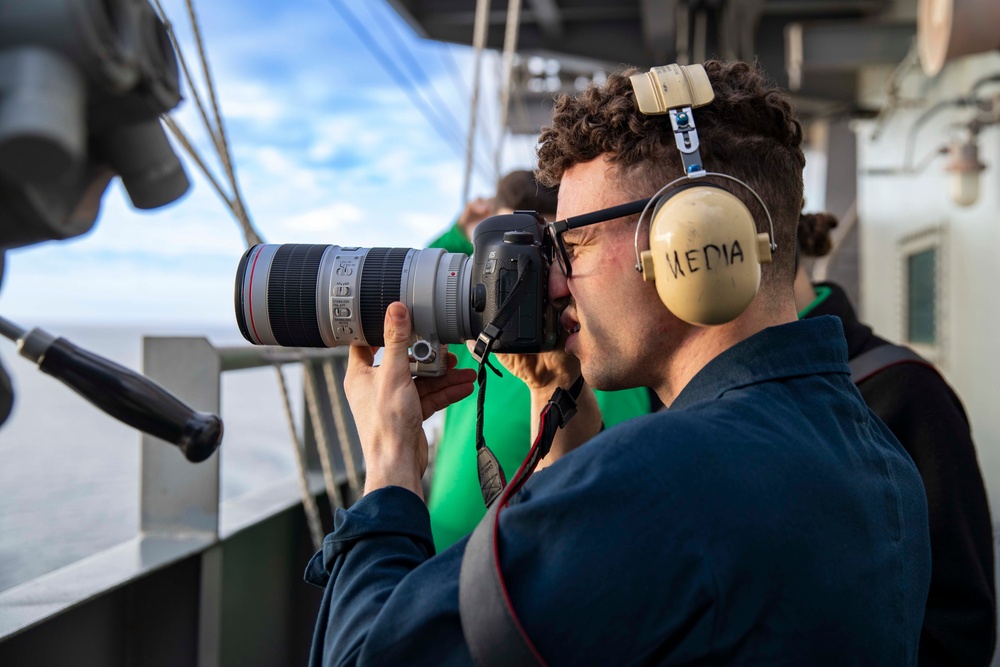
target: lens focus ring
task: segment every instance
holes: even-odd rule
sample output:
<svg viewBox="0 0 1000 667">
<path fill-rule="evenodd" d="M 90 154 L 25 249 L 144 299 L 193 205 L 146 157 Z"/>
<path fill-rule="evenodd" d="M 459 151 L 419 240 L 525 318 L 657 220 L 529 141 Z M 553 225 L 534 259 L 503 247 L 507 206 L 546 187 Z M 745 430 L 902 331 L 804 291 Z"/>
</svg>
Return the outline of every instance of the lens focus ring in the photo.
<svg viewBox="0 0 1000 667">
<path fill-rule="evenodd" d="M 402 271 L 410 248 L 371 248 L 365 257 L 361 272 L 359 296 L 359 306 L 362 331 L 366 342 L 371 346 L 381 347 L 385 346 L 384 337 L 384 318 L 389 304 L 400 300 Z"/>
<path fill-rule="evenodd" d="M 277 250 L 272 261 L 268 277 L 267 304 L 268 319 L 274 338 L 279 345 L 297 347 L 325 347 L 319 330 L 317 312 L 317 278 L 322 256 L 330 246 L 326 244 L 282 244 Z"/>
</svg>

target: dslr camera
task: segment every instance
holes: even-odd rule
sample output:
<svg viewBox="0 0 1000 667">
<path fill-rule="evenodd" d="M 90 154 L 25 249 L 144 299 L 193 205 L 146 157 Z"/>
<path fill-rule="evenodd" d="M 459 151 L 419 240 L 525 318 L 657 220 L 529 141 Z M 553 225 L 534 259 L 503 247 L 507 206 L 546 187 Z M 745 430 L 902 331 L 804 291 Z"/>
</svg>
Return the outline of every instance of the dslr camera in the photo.
<svg viewBox="0 0 1000 667">
<path fill-rule="evenodd" d="M 324 244 L 259 244 L 246 251 L 240 260 L 235 283 L 235 314 L 241 334 L 253 344 L 304 347 L 330 347 L 346 345 L 384 346 L 384 316 L 390 303 L 401 300 L 407 307 L 412 318 L 411 371 L 420 376 L 442 376 L 448 368 L 442 345 L 480 339 L 477 353 L 492 339 L 491 351 L 507 353 L 531 353 L 552 349 L 557 341 L 558 312 L 549 301 L 547 287 L 553 246 L 542 220 L 534 211 L 517 211 L 513 214 L 490 217 L 478 224 L 473 234 L 473 257 L 434 249 L 344 247 Z"/>
</svg>

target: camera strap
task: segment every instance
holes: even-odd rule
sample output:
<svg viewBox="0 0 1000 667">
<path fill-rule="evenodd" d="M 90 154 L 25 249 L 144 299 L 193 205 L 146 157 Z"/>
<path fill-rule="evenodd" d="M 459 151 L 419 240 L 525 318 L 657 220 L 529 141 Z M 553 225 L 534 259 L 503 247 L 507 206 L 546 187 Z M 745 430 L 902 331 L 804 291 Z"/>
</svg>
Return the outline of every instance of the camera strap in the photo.
<svg viewBox="0 0 1000 667">
<path fill-rule="evenodd" d="M 530 261 L 527 255 L 522 254 L 517 257 L 518 273 L 515 284 L 490 323 L 485 327 L 477 339 L 473 355 L 479 363 L 477 382 L 478 386 L 477 407 L 476 440 L 477 470 L 484 502 L 487 508 L 506 486 L 506 478 L 497 458 L 486 444 L 484 433 L 484 410 L 486 393 L 487 367 L 499 377 L 503 374 L 487 359 L 493 347 L 513 313 L 518 309 L 526 294 L 527 282 L 527 267 Z"/>
<path fill-rule="evenodd" d="M 566 425 L 576 412 L 576 401 L 584 384 L 581 375 L 568 391 L 558 387 L 541 413 L 538 434 L 528 455 L 511 481 L 477 526 L 466 545 L 460 571 L 460 618 L 465 639 L 475 663 L 481 667 L 500 667 L 508 665 L 546 665 L 515 613 L 500 567 L 498 535 L 500 513 L 507 505 L 511 497 L 520 490 L 539 462 L 548 452 L 558 429 Z"/>
</svg>

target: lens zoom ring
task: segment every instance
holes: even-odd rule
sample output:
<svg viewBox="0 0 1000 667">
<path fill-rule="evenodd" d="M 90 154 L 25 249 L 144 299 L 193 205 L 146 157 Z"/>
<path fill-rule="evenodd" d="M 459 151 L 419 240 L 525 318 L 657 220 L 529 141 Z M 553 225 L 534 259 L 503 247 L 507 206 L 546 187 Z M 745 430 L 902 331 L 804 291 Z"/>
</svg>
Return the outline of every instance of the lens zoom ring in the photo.
<svg viewBox="0 0 1000 667">
<path fill-rule="evenodd" d="M 321 259 L 329 244 L 282 244 L 274 255 L 268 277 L 267 294 L 268 320 L 275 339 L 281 346 L 304 347 L 325 347 L 319 328 L 317 309 L 317 281 Z"/>
<path fill-rule="evenodd" d="M 403 267 L 409 248 L 370 248 L 364 260 L 361 271 L 359 295 L 360 318 L 363 336 L 370 346 L 384 347 L 384 318 L 389 304 L 400 299 L 400 286 Z"/>
</svg>

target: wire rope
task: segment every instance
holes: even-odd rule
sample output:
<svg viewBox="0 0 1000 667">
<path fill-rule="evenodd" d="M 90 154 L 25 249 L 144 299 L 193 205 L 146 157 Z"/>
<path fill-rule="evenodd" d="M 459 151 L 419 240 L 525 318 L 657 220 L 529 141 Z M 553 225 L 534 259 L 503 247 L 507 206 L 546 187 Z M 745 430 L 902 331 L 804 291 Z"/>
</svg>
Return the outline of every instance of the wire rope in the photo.
<svg viewBox="0 0 1000 667">
<path fill-rule="evenodd" d="M 262 238 L 252 224 L 242 196 L 215 88 L 194 6 L 192 0 L 185 0 L 212 108 L 212 120 L 208 115 L 205 105 L 198 93 L 175 33 L 158 0 L 154 1 L 181 62 L 184 76 L 187 82 L 232 189 L 232 194 L 228 196 L 191 141 L 172 117 L 164 114 L 163 122 L 193 160 L 233 214 L 243 230 L 245 243 L 247 247 L 263 242 Z M 296 461 L 303 506 L 312 542 L 317 551 L 321 548 L 324 533 L 318 507 L 310 488 L 304 450 L 295 428 L 295 420 L 291 405 L 289 391 L 280 364 L 275 363 L 275 368 L 280 386 L 286 420 L 289 426 Z M 331 502 L 341 501 L 334 484 L 334 492 L 330 495 Z M 329 468 L 328 451 L 323 464 L 324 452 L 320 452 L 321 464 Z M 318 432 L 320 439 L 324 441 L 321 448 L 328 448 L 325 438 L 325 432 Z M 308 384 L 310 369 L 304 367 Z M 328 474 L 323 475 L 329 486 Z M 307 388 L 307 398 L 311 395 Z"/>
<path fill-rule="evenodd" d="M 520 12 L 521 4 L 520 0 L 509 0 L 503 52 L 500 104 L 500 115 L 499 132 L 494 155 L 494 172 L 500 175 L 503 146 L 507 131 L 513 62 L 514 57 L 517 47 L 520 23 Z"/>
<path fill-rule="evenodd" d="M 244 231 L 245 239 L 248 246 L 261 243 L 261 238 L 253 226 L 248 214 L 237 179 L 226 132 L 218 101 L 215 86 L 204 45 L 197 16 L 194 7 L 194 0 L 184 0 L 187 9 L 201 62 L 203 74 L 214 114 L 215 128 L 218 134 L 219 143 L 218 152 L 232 189 L 232 199 L 233 209 Z"/>
<path fill-rule="evenodd" d="M 456 135 L 457 141 L 461 144 L 463 140 L 461 135 L 460 124 L 450 110 L 451 106 L 445 102 L 433 83 L 433 79 L 422 66 L 408 45 L 406 36 L 400 31 L 394 18 L 390 17 L 379 18 L 375 14 L 374 3 L 368 2 L 369 13 L 388 43 L 392 44 L 400 60 L 407 63 L 414 80 L 419 83 L 422 79 L 428 83 L 429 90 L 428 95 L 434 97 L 429 101 L 432 108 L 441 109 L 445 126 L 451 128 Z M 477 146 L 477 150 L 474 158 L 478 169 L 482 174 L 483 166 L 491 163 L 488 159 L 481 162 L 482 157 Z M 491 146 L 496 144 L 489 135 L 488 124 L 482 122 L 479 126 Z M 422 91 L 417 84 L 410 84 Z M 496 170 L 492 176 L 497 177 Z M 383 13 L 389 13 L 387 8 Z M 487 150 L 487 156 L 492 151 Z M 467 94 L 460 98 L 465 99 Z M 389 35 L 390 29 L 393 34 Z"/>
<path fill-rule="evenodd" d="M 438 117 L 438 121 L 443 121 L 445 126 L 451 129 L 454 136 L 461 142 L 462 138 L 458 130 L 459 124 L 447 105 L 433 84 L 433 80 L 414 55 L 407 43 L 407 38 L 395 25 L 395 21 L 390 17 L 386 16 L 380 17 L 375 15 L 375 3 L 367 2 L 366 4 L 373 21 L 378 27 L 386 41 L 396 53 L 397 59 L 405 64 L 410 71 L 411 78 L 408 85 L 415 87 L 428 97 L 431 108 L 438 110 L 444 117 Z M 427 82 L 428 90 L 426 91 L 418 87 L 421 81 Z"/>
<path fill-rule="evenodd" d="M 320 394 L 318 384 L 314 376 L 317 370 L 317 365 L 310 361 L 303 360 L 302 365 L 306 404 L 313 430 L 319 444 L 317 448 L 331 512 L 335 514 L 337 508 L 345 507 L 344 499 L 336 482 L 334 474 L 334 466 L 330 455 L 331 449 L 325 421 L 320 406 Z"/>
<path fill-rule="evenodd" d="M 351 490 L 355 498 L 360 497 L 362 489 L 362 485 L 359 473 L 360 468 L 356 465 L 351 440 L 348 433 L 348 421 L 344 405 L 346 399 L 343 395 L 342 382 L 336 382 L 335 363 L 333 359 L 328 359 L 323 362 L 324 377 L 331 394 L 331 402 L 334 421 Z"/>
<path fill-rule="evenodd" d="M 453 139 L 449 137 L 449 132 L 443 128 L 425 102 L 409 85 L 405 74 L 396 66 L 388 55 L 378 44 L 364 25 L 341 0 L 328 0 L 329 4 L 337 11 L 355 34 L 395 82 L 404 92 L 413 104 L 437 133 L 441 139 L 461 156 L 462 152 L 460 146 L 453 143 Z M 482 169 L 478 164 L 477 168 Z"/>
<path fill-rule="evenodd" d="M 165 28 L 180 62 L 184 77 L 214 148 L 233 191 L 231 195 L 225 192 L 218 181 L 208 168 L 207 163 L 200 155 L 174 118 L 166 114 L 161 117 L 164 123 L 196 164 L 222 199 L 240 226 L 243 233 L 245 243 L 249 246 L 262 242 L 262 238 L 251 221 L 241 195 L 229 151 L 227 140 L 221 120 L 221 114 L 215 93 L 214 83 L 209 87 L 215 121 L 210 119 L 204 102 L 196 87 L 178 38 L 159 0 L 154 0 L 156 10 Z M 191 0 L 186 0 L 189 15 L 194 25 L 193 30 L 200 58 L 205 58 L 205 50 L 197 24 L 195 11 Z M 203 59 L 202 68 L 211 81 L 207 61 Z"/>
<path fill-rule="evenodd" d="M 316 501 L 309 487 L 304 448 L 296 430 L 293 410 L 290 403 L 288 389 L 283 372 L 279 363 L 274 363 L 280 385 L 287 421 L 296 455 L 299 482 L 309 530 L 315 551 L 321 550 L 324 534 Z M 307 372 L 304 366 L 303 371 Z"/>
<path fill-rule="evenodd" d="M 193 80 L 182 48 L 174 32 L 172 24 L 167 17 L 161 5 L 159 0 L 153 0 L 160 19 L 163 23 L 181 66 L 184 80 L 188 82 L 188 86 L 204 124 L 218 150 L 219 139 L 208 116 L 203 100 L 197 87 L 193 85 Z"/>
<path fill-rule="evenodd" d="M 436 49 L 440 58 L 444 63 L 458 95 L 459 99 L 468 99 L 470 96 L 470 92 L 462 76 L 455 58 L 453 49 L 450 45 L 443 43 Z M 496 141 L 489 129 L 491 123 L 485 122 L 481 124 L 481 131 L 480 138 L 487 143 L 486 149 L 487 154 L 492 154 Z"/>
<path fill-rule="evenodd" d="M 466 147 L 466 164 L 463 177 L 461 206 L 463 210 L 469 199 L 469 192 L 471 185 L 471 180 L 480 87 L 482 54 L 485 46 L 488 24 L 490 0 L 477 0 L 474 27 L 473 43 L 475 52 L 472 95 L 470 105 L 470 121 L 468 131 Z"/>
</svg>

